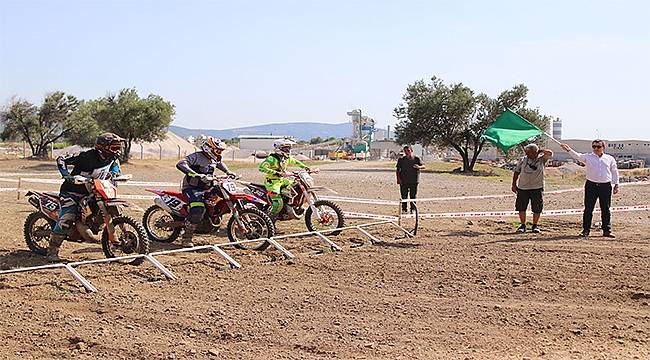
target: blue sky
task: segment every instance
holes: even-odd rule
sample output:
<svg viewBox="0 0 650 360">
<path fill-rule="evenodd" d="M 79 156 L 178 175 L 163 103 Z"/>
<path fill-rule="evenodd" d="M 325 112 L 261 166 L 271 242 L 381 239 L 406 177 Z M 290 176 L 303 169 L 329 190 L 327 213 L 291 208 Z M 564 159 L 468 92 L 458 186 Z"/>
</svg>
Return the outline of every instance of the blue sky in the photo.
<svg viewBox="0 0 650 360">
<path fill-rule="evenodd" d="M 83 98 L 96 98 L 125 87 L 136 87 L 143 96 L 155 92 L 176 105 L 176 125 L 198 128 L 227 128 L 272 122 L 311 121 L 335 123 L 346 121 L 347 110 L 359 108 L 383 126 L 396 123 L 392 113 L 409 83 L 435 75 L 448 82 L 463 82 L 476 91 L 493 95 L 520 82 L 530 87 L 529 104 L 563 120 L 564 137 L 579 138 L 650 139 L 650 106 L 648 86 L 650 82 L 650 26 L 646 23 L 650 8 L 648 1 L 240 1 L 37 1 L 0 0 L 0 103 L 4 104 L 15 95 L 38 103 L 46 92 L 62 90 Z"/>
</svg>

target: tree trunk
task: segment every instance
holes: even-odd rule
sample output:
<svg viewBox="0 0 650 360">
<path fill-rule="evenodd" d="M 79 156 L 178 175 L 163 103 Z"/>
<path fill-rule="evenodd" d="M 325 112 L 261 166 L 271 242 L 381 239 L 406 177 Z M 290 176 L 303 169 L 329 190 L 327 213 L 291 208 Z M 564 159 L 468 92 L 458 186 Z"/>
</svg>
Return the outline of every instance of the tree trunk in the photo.
<svg viewBox="0 0 650 360">
<path fill-rule="evenodd" d="M 469 159 L 468 152 L 464 151 L 462 147 L 459 145 L 451 143 L 452 147 L 459 153 L 463 161 L 463 165 L 462 172 L 465 173 L 470 172 L 472 171 L 469 166 Z"/>
<path fill-rule="evenodd" d="M 485 141 L 483 139 L 478 146 L 475 146 L 473 153 L 472 160 L 471 160 L 469 168 L 470 168 L 470 172 L 474 171 L 473 169 L 476 163 L 478 156 L 482 150 L 482 148 L 484 145 Z"/>
<path fill-rule="evenodd" d="M 36 148 L 34 153 L 33 154 L 34 157 L 36 158 L 45 160 L 50 158 L 48 153 L 47 146 L 38 145 Z"/>
<path fill-rule="evenodd" d="M 127 163 L 129 160 L 129 156 L 131 148 L 132 143 L 132 139 L 130 138 L 129 137 L 125 143 L 125 145 L 123 153 L 121 157 L 121 162 L 123 163 Z"/>
</svg>

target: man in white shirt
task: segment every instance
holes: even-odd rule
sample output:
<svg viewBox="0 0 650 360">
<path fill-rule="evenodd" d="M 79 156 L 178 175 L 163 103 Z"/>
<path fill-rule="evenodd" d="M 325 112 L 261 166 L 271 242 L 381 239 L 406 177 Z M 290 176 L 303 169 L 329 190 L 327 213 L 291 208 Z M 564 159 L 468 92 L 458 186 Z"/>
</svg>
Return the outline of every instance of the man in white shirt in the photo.
<svg viewBox="0 0 650 360">
<path fill-rule="evenodd" d="M 605 144 L 603 140 L 597 139 L 592 142 L 592 153 L 584 154 L 577 153 L 566 144 L 561 144 L 561 147 L 569 153 L 571 157 L 584 163 L 586 168 L 585 198 L 584 196 L 585 209 L 583 215 L 583 230 L 581 235 L 586 238 L 589 234 L 596 200 L 598 199 L 601 211 L 601 215 L 603 236 L 611 238 L 616 237 L 612 234 L 611 221 L 611 214 L 610 209 L 612 192 L 617 195 L 619 188 L 619 175 L 616 160 L 610 155 L 604 153 Z"/>
</svg>

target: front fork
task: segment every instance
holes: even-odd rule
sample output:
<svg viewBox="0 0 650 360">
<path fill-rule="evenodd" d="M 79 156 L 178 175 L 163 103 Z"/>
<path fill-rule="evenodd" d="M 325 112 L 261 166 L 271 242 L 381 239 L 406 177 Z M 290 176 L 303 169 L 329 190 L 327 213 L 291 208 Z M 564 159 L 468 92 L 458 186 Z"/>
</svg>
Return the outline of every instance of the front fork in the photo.
<svg viewBox="0 0 650 360">
<path fill-rule="evenodd" d="M 97 202 L 101 214 L 104 220 L 105 225 L 108 232 L 109 242 L 113 244 L 119 242 L 115 238 L 115 228 L 112 222 L 112 217 L 108 210 L 105 203 L 101 201 Z M 124 231 L 124 224 L 120 224 L 121 231 Z"/>
<path fill-rule="evenodd" d="M 310 208 L 312 209 L 312 213 L 316 214 L 319 221 L 323 221 L 322 217 L 319 210 L 318 209 L 315 205 L 315 204 L 318 200 L 317 196 L 313 190 L 307 190 L 303 187 L 301 186 L 302 191 L 303 189 L 303 194 L 305 194 L 305 198 L 307 203 L 308 203 Z"/>
<path fill-rule="evenodd" d="M 230 211 L 235 218 L 235 220 L 240 229 L 245 229 L 243 230 L 248 231 L 248 229 L 244 223 L 241 218 L 238 210 L 234 203 L 230 201 L 226 201 Z"/>
</svg>

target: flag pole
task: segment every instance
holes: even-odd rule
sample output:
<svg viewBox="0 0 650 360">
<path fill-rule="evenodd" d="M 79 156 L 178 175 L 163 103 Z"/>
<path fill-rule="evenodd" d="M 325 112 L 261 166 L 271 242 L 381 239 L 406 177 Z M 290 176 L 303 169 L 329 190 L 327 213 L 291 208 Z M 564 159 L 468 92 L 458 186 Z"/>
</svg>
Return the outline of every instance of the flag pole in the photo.
<svg viewBox="0 0 650 360">
<path fill-rule="evenodd" d="M 555 142 L 559 145 L 563 144 L 558 140 L 556 139 L 551 135 L 546 132 L 544 132 L 544 136 L 545 135 L 550 139 Z"/>
</svg>

